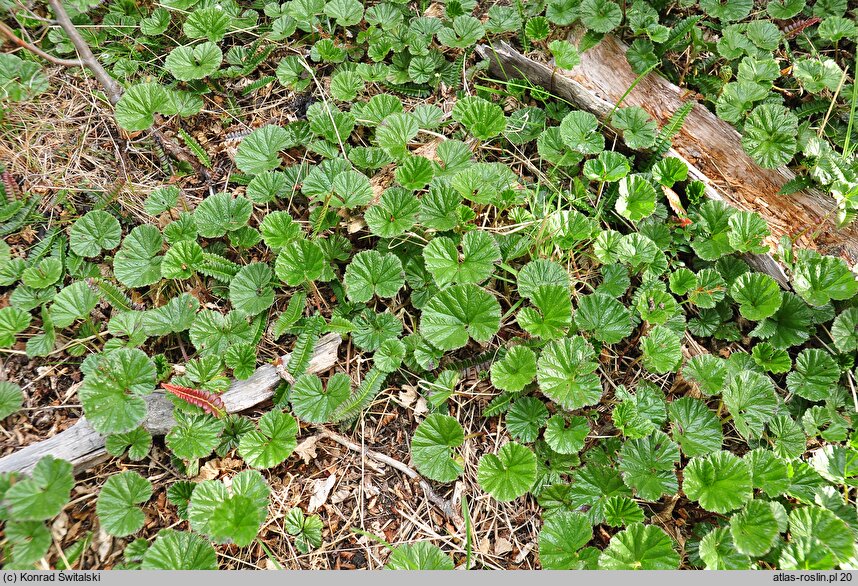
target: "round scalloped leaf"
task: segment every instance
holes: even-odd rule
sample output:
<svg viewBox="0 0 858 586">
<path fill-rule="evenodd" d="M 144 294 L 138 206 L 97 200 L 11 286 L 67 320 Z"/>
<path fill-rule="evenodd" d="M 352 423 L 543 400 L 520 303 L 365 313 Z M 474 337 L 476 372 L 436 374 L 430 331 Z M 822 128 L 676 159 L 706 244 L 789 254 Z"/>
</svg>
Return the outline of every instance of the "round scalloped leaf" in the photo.
<svg viewBox="0 0 858 586">
<path fill-rule="evenodd" d="M 553 451 L 563 455 L 577 454 L 583 447 L 590 430 L 589 421 L 585 416 L 567 416 L 557 413 L 548 420 L 544 434 L 545 441 Z"/>
<path fill-rule="evenodd" d="M 428 416 L 416 429 L 412 438 L 411 446 L 412 458 L 419 472 L 430 479 L 440 482 L 451 482 L 459 477 L 464 469 L 461 457 L 453 457 L 453 450 L 464 444 L 464 432 L 462 427 L 456 419 L 449 416 L 435 413 Z"/>
<path fill-rule="evenodd" d="M 342 403 L 349 398 L 351 391 L 351 380 L 349 376 L 343 373 L 335 373 L 329 379 L 324 389 L 321 379 L 313 374 L 305 374 L 300 376 L 293 385 L 290 392 L 290 400 L 294 414 L 303 421 L 313 423 L 325 423 Z"/>
<path fill-rule="evenodd" d="M 728 451 L 720 451 L 709 455 L 692 458 L 686 466 L 683 475 L 683 490 L 689 499 L 698 501 L 705 510 L 724 514 L 740 507 L 752 498 L 753 485 L 750 471 L 746 462 Z"/>
<path fill-rule="evenodd" d="M 210 543 L 202 537 L 194 533 L 177 531 L 172 529 L 163 529 L 158 534 L 152 545 L 146 551 L 141 562 L 141 569 L 148 570 L 214 570 L 218 569 L 216 552 Z"/>
<path fill-rule="evenodd" d="M 541 392 L 569 411 L 599 403 L 603 390 L 599 378 L 594 372 L 598 366 L 595 360 L 595 353 L 590 343 L 579 335 L 550 342 L 544 349 L 538 360 L 537 367 L 537 378 Z"/>
<path fill-rule="evenodd" d="M 577 310 L 575 314 L 575 323 L 583 331 L 592 332 L 596 339 L 607 344 L 615 344 L 631 334 L 634 327 L 631 312 L 621 303 L 606 293 L 596 292 L 596 293 L 579 297 Z"/>
<path fill-rule="evenodd" d="M 562 139 L 568 148 L 583 154 L 597 154 L 604 150 L 605 143 L 604 136 L 598 129 L 598 120 L 592 113 L 576 110 L 566 115 L 561 122 L 559 127 Z"/>
<path fill-rule="evenodd" d="M 720 394 L 725 386 L 728 372 L 725 360 L 716 356 L 709 354 L 700 354 L 691 358 L 684 366 L 682 372 L 683 376 L 693 382 L 702 393 L 708 396 Z"/>
<path fill-rule="evenodd" d="M 586 516 L 577 512 L 558 512 L 548 517 L 540 531 L 538 539 L 539 547 L 539 560 L 544 569 L 552 570 L 581 569 L 581 563 L 578 553 L 593 537 L 592 525 Z"/>
<path fill-rule="evenodd" d="M 28 566 L 28 570 L 46 554 L 52 543 L 51 533 L 44 523 L 39 521 L 10 521 L 5 525 L 5 536 L 7 544 L 11 547 L 11 560 L 7 560 L 7 564 L 4 569 L 11 570 L 15 568 Z"/>
<path fill-rule="evenodd" d="M 830 256 L 822 256 L 810 250 L 802 250 L 795 265 L 792 282 L 795 292 L 809 304 L 815 306 L 825 305 L 831 300 L 847 300 L 858 294 L 858 277 L 853 273 L 842 259 Z"/>
<path fill-rule="evenodd" d="M 364 214 L 364 218 L 372 234 L 385 238 L 391 238 L 401 235 L 411 228 L 416 221 L 416 216 L 420 209 L 420 201 L 414 196 L 413 192 L 400 188 L 388 188 L 382 195 L 379 203 L 368 208 Z"/>
<path fill-rule="evenodd" d="M 255 468 L 270 468 L 283 462 L 291 455 L 297 445 L 298 424 L 292 416 L 279 410 L 273 410 L 263 415 L 259 420 L 258 429 L 244 434 L 240 441 L 238 451 L 247 464 Z"/>
<path fill-rule="evenodd" d="M 680 459 L 679 447 L 667 435 L 660 431 L 643 438 L 626 440 L 620 450 L 618 467 L 627 486 L 635 490 L 638 497 L 644 500 L 655 501 L 665 494 L 677 493 L 678 485 L 675 469 L 675 465 Z"/>
<path fill-rule="evenodd" d="M 570 286 L 570 282 L 568 273 L 562 266 L 555 262 L 545 259 L 536 259 L 529 262 L 521 268 L 517 276 L 517 286 L 519 294 L 523 297 L 528 298 L 532 298 L 538 288 L 545 285 L 556 285 L 567 288 Z"/>
<path fill-rule="evenodd" d="M 477 96 L 467 96 L 456 101 L 452 111 L 452 118 L 464 126 L 472 135 L 481 140 L 488 140 L 500 134 L 505 130 L 507 122 L 502 107 Z"/>
<path fill-rule="evenodd" d="M 509 350 L 502 359 L 493 363 L 491 367 L 491 377 L 492 385 L 498 389 L 511 392 L 519 392 L 532 382 L 536 374 L 536 355 L 531 349 L 524 346 L 515 346 Z"/>
<path fill-rule="evenodd" d="M 166 444 L 175 456 L 183 460 L 190 461 L 208 456 L 220 443 L 225 424 L 224 420 L 200 413 L 192 413 L 178 410 L 173 412 L 177 423 L 165 437 Z"/>
<path fill-rule="evenodd" d="M 723 433 L 721 424 L 715 413 L 701 400 L 686 396 L 673 401 L 667 406 L 672 426 L 673 437 L 678 443 L 684 455 L 690 457 L 705 455 L 720 450 L 723 442 Z"/>
<path fill-rule="evenodd" d="M 527 493 L 536 481 L 537 473 L 537 460 L 535 455 L 530 449 L 515 442 L 510 442 L 501 447 L 497 454 L 484 454 L 479 461 L 477 478 L 480 486 L 498 501 L 506 502 L 511 501 Z"/>
<path fill-rule="evenodd" d="M 205 38 L 214 43 L 220 42 L 223 39 L 231 24 L 231 16 L 219 5 L 196 9 L 190 14 L 183 25 L 183 31 L 188 38 L 195 39 Z"/>
<path fill-rule="evenodd" d="M 259 226 L 262 237 L 266 245 L 274 251 L 284 248 L 301 236 L 301 226 L 293 220 L 292 216 L 287 212 L 283 211 L 276 211 L 266 215 Z"/>
<path fill-rule="evenodd" d="M 810 506 L 793 509 L 789 515 L 789 531 L 792 539 L 815 539 L 842 564 L 855 556 L 855 544 L 854 535 L 845 522 L 828 509 L 816 506 Z"/>
<path fill-rule="evenodd" d="M 616 211 L 623 217 L 635 222 L 651 215 L 655 210 L 657 195 L 654 187 L 645 177 L 638 175 L 631 175 L 621 179 L 619 185 L 619 197 L 616 202 Z"/>
<path fill-rule="evenodd" d="M 179 46 L 173 49 L 167 56 L 165 60 L 165 67 L 175 78 L 181 81 L 191 81 L 205 78 L 215 72 L 220 66 L 223 59 L 223 54 L 219 46 L 209 40 L 195 46 Z"/>
<path fill-rule="evenodd" d="M 4 419 L 14 413 L 20 410 L 23 404 L 24 399 L 24 395 L 19 385 L 15 383 L 7 381 L 0 381 L 0 420 Z"/>
<path fill-rule="evenodd" d="M 130 231 L 123 241 L 121 246 L 114 257 L 113 267 L 115 276 L 120 283 L 127 287 L 134 288 L 151 285 L 161 280 L 161 263 L 163 258 L 160 254 L 163 244 L 163 237 L 157 227 L 149 224 L 145 224 L 136 227 Z"/>
<path fill-rule="evenodd" d="M 768 553 L 775 544 L 778 538 L 778 523 L 772 508 L 772 504 L 767 501 L 759 500 L 751 500 L 744 509 L 734 514 L 731 518 L 729 527 L 734 545 L 740 553 L 753 557 L 759 557 Z"/>
<path fill-rule="evenodd" d="M 715 528 L 702 538 L 699 545 L 699 554 L 708 570 L 746 570 L 751 569 L 751 561 L 748 556 L 739 552 L 733 543 L 729 528 Z"/>
<path fill-rule="evenodd" d="M 447 554 L 437 546 L 426 541 L 421 541 L 411 544 L 405 544 L 393 549 L 385 567 L 390 570 L 454 570 L 454 563 Z"/>
<path fill-rule="evenodd" d="M 515 439 L 525 443 L 530 443 L 536 440 L 549 415 L 548 410 L 542 401 L 534 397 L 522 397 L 517 399 L 510 405 L 505 418 L 505 424 L 508 432 Z"/>
<path fill-rule="evenodd" d="M 355 254 L 345 271 L 344 282 L 349 300 L 356 303 L 366 303 L 376 295 L 381 298 L 393 298 L 405 284 L 405 274 L 400 259 L 392 253 L 382 254 L 375 250 L 367 250 Z"/>
<path fill-rule="evenodd" d="M 87 419 L 94 429 L 102 434 L 121 433 L 130 431 L 138 426 L 146 416 L 148 406 L 142 397 L 154 391 L 156 379 L 156 369 L 154 364 L 144 352 L 135 348 L 120 348 L 97 357 L 97 366 L 86 375 L 78 393 Z"/>
<path fill-rule="evenodd" d="M 373 356 L 373 364 L 380 372 L 391 373 L 398 369 L 402 362 L 405 358 L 407 350 L 405 344 L 401 341 L 397 339 L 388 339 L 383 341 Z"/>
<path fill-rule="evenodd" d="M 605 524 L 614 527 L 622 527 L 630 525 L 634 523 L 640 523 L 644 521 L 645 517 L 644 513 L 640 505 L 630 498 L 623 495 L 616 495 L 607 499 L 604 504 Z"/>
<path fill-rule="evenodd" d="M 766 375 L 748 370 L 742 370 L 732 377 L 723 392 L 723 400 L 733 417 L 736 428 L 744 438 L 759 438 L 762 434 L 764 425 L 773 417 L 777 408 L 777 400 L 773 381 Z"/>
<path fill-rule="evenodd" d="M 235 163 L 242 172 L 252 174 L 257 174 L 276 169 L 281 163 L 278 153 L 289 146 L 291 139 L 290 133 L 283 127 L 272 125 L 265 125 L 255 130 L 241 140 L 235 156 Z"/>
<path fill-rule="evenodd" d="M 60 280 L 63 274 L 63 262 L 59 258 L 53 257 L 48 257 L 41 260 L 36 264 L 25 269 L 21 275 L 21 280 L 24 285 L 33 289 L 42 289 L 46 288 Z M 119 240 L 117 237 L 117 245 Z"/>
<path fill-rule="evenodd" d="M 69 234 L 69 246 L 76 255 L 87 257 L 96 257 L 103 250 L 111 250 L 119 245 L 121 238 L 121 227 L 118 220 L 110 213 L 100 210 L 93 210 L 78 219 L 73 225 Z"/>
<path fill-rule="evenodd" d="M 835 319 L 831 327 L 831 333 L 834 344 L 841 353 L 846 353 L 858 351 L 858 307 L 851 307 L 843 310 Z"/>
<path fill-rule="evenodd" d="M 760 273 L 744 273 L 736 279 L 730 289 L 730 295 L 739 305 L 739 311 L 747 320 L 758 321 L 774 315 L 780 306 L 782 301 L 781 291 L 776 281 L 770 276 Z"/>
<path fill-rule="evenodd" d="M 281 250 L 275 262 L 275 272 L 278 278 L 286 284 L 294 287 L 320 278 L 325 268 L 325 256 L 321 248 L 316 242 L 302 238 L 295 241 Z"/>
<path fill-rule="evenodd" d="M 601 554 L 599 558 L 599 569 L 608 570 L 677 570 L 681 561 L 679 555 L 675 550 L 673 540 L 660 528 L 653 525 L 644 525 L 640 523 L 635 523 L 612 537 L 607 547 Z"/>
<path fill-rule="evenodd" d="M 52 313 L 63 316 L 62 325 L 56 324 L 60 328 L 71 324 L 74 320 L 86 316 L 97 303 L 97 296 L 89 290 L 84 282 L 78 282 L 65 288 L 58 294 L 52 307 Z M 15 342 L 16 335 L 29 327 L 32 318 L 30 314 L 18 307 L 8 306 L 0 309 L 0 347 L 5 348 L 12 346 Z M 90 304 L 92 297 L 95 297 L 95 301 Z M 56 303 L 59 298 L 60 304 Z M 84 290 L 89 291 L 88 295 Z"/>
<path fill-rule="evenodd" d="M 6 491 L 4 497 L 4 505 L 11 514 L 11 518 L 20 521 L 34 520 L 39 521 L 50 519 L 58 515 L 69 500 L 70 492 L 74 485 L 72 463 L 47 455 L 42 458 L 34 467 L 29 478 L 19 480 Z"/>
<path fill-rule="evenodd" d="M 675 331 L 666 326 L 657 325 L 650 331 L 648 335 L 641 339 L 642 360 L 644 367 L 653 372 L 661 374 L 677 371 L 682 360 L 682 339 Z"/>
<path fill-rule="evenodd" d="M 779 104 L 763 104 L 756 107 L 745 120 L 742 133 L 742 145 L 744 149 L 761 167 L 773 169 L 786 164 L 791 161 L 797 150 L 798 117 L 785 107 Z"/>
<path fill-rule="evenodd" d="M 420 324 L 420 332 L 429 343 L 440 350 L 453 350 L 464 346 L 470 338 L 480 342 L 487 342 L 500 328 L 500 306 L 496 298 L 484 289 L 472 284 L 451 285 L 438 293 L 424 306 Z"/>
<path fill-rule="evenodd" d="M 117 537 L 123 537 L 135 533 L 144 525 L 145 515 L 138 504 L 148 501 L 152 494 L 152 486 L 150 482 L 134 471 L 125 471 L 110 476 L 100 490 L 97 502 L 96 509 L 101 527 L 110 535 Z"/>
<path fill-rule="evenodd" d="M 133 85 L 124 91 L 115 107 L 115 116 L 118 123 L 122 128 L 130 132 L 145 130 L 151 127 L 154 122 L 154 115 L 168 109 L 170 104 L 170 98 L 167 90 L 156 82 L 150 82 Z"/>
<path fill-rule="evenodd" d="M 252 203 L 242 196 L 234 197 L 228 193 L 218 193 L 207 197 L 195 208 L 193 215 L 199 235 L 206 238 L 217 238 L 223 236 L 227 233 L 247 226 L 252 210 Z"/>
<path fill-rule="evenodd" d="M 89 287 L 85 281 L 77 281 L 57 292 L 50 309 L 50 316 L 55 328 L 63 328 L 72 325 L 76 320 L 87 318 L 98 303 L 98 295 Z M 0 319 L 0 329 L 5 323 L 7 315 Z M 29 323 L 29 318 L 26 322 L 17 331 L 25 329 Z M 10 310 L 21 311 L 16 308 L 7 308 Z M 1 317 L 6 308 L 0 311 Z M 30 314 L 25 314 L 28 318 Z"/>
<path fill-rule="evenodd" d="M 494 265 L 501 260 L 501 254 L 497 244 L 492 236 L 487 232 L 476 230 L 465 233 L 462 242 L 462 252 L 459 252 L 454 241 L 447 237 L 436 237 L 427 244 L 423 251 L 426 267 L 432 274 L 437 284 L 441 286 L 451 283 L 479 283 L 489 278 L 494 271 Z"/>
<path fill-rule="evenodd" d="M 256 262 L 242 267 L 230 282 L 229 287 L 230 301 L 238 314 L 251 316 L 259 314 L 269 308 L 274 303 L 274 292 L 272 284 L 273 272 L 268 264 Z"/>
<path fill-rule="evenodd" d="M 787 376 L 787 386 L 790 391 L 810 401 L 821 401 L 829 398 L 832 394 L 840 377 L 840 370 L 837 363 L 832 356 L 822 349 L 812 348 L 806 348 L 796 357 L 795 368 Z"/>
<path fill-rule="evenodd" d="M 4 100 L 19 101 L 27 100 L 47 90 L 49 85 L 48 79 L 44 74 L 39 64 L 8 53 L 1 53 L 0 58 L 0 87 L 2 91 L 0 98 Z"/>
</svg>

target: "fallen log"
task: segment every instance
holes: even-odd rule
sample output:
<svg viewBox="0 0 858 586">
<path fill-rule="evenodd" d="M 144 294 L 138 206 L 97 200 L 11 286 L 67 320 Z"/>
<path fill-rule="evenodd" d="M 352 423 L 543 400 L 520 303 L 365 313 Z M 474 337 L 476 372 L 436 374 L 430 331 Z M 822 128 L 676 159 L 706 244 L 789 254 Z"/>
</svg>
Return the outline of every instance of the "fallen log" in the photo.
<svg viewBox="0 0 858 586">
<path fill-rule="evenodd" d="M 794 238 L 797 245 L 842 258 L 851 266 L 858 264 L 858 222 L 839 230 L 835 223 L 836 212 L 834 198 L 812 189 L 787 196 L 777 194 L 782 186 L 796 176 L 787 169 L 762 169 L 743 151 L 739 133 L 728 123 L 721 120 L 699 103 L 695 103 L 667 155 L 679 158 L 688 165 L 691 177 L 705 183 L 707 197 L 722 200 L 740 209 L 759 213 L 767 222 L 772 234 L 768 244 L 773 245 L 784 235 Z M 650 73 L 635 83 L 638 76 L 631 69 L 625 57 L 626 45 L 616 38 L 607 35 L 600 43 L 582 54 L 580 64 L 571 70 L 563 70 L 530 59 L 506 43 L 478 46 L 477 51 L 489 64 L 490 73 L 502 79 L 525 79 L 568 101 L 576 107 L 590 112 L 604 121 L 620 100 L 623 106 L 638 106 L 646 110 L 662 126 L 685 101 L 682 90 L 655 73 Z M 787 287 L 787 280 L 782 268 L 770 255 L 756 255 L 748 259 L 755 268 L 771 275 Z"/>
<path fill-rule="evenodd" d="M 72 462 L 76 473 L 89 468 L 110 457 L 105 448 L 105 438 L 93 428 L 83 416 L 74 426 L 48 439 L 31 445 L 0 459 L 0 472 L 29 472 L 43 456 L 50 455 Z M 234 413 L 246 410 L 271 398 L 278 383 L 283 380 L 274 365 L 268 364 L 259 367 L 247 380 L 234 381 L 230 387 L 222 396 L 227 412 Z M 160 390 L 146 397 L 148 412 L 142 426 L 155 436 L 165 435 L 177 424 L 173 416 L 173 404 Z M 310 374 L 324 372 L 336 363 L 341 336 L 335 333 L 324 335 L 317 344 L 307 370 Z M 289 354 L 281 358 L 282 363 L 288 362 Z"/>
</svg>

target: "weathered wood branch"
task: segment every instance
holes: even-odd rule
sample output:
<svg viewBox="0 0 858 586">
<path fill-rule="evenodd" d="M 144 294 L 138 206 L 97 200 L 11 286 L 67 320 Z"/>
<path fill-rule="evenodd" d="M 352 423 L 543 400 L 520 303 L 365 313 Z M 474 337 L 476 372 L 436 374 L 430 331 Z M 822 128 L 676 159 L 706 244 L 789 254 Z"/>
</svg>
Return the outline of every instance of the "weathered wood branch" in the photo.
<svg viewBox="0 0 858 586">
<path fill-rule="evenodd" d="M 44 51 L 38 47 L 17 36 L 11 28 L 0 20 L 0 35 L 13 44 L 30 52 L 54 64 L 66 67 L 79 67 L 84 65 L 80 60 L 59 58 Z"/>
<path fill-rule="evenodd" d="M 94 430 L 85 418 L 81 418 L 74 426 L 46 440 L 31 445 L 0 459 L 0 472 L 29 472 L 42 457 L 49 455 L 72 462 L 77 472 L 87 469 L 108 458 L 104 437 Z M 259 367 L 248 379 L 234 382 L 222 396 L 228 412 L 233 413 L 244 411 L 271 398 L 278 383 L 282 380 L 275 366 L 269 364 Z M 143 425 L 152 435 L 166 435 L 176 424 L 173 414 L 173 404 L 163 393 L 158 391 L 147 397 L 148 413 Z M 341 336 L 335 332 L 322 337 L 316 347 L 308 367 L 308 373 L 320 373 L 332 367 L 336 362 Z M 280 359 L 285 364 L 290 359 L 288 354 Z"/>
<path fill-rule="evenodd" d="M 796 238 L 798 245 L 843 258 L 851 267 L 858 263 L 858 223 L 840 230 L 835 225 L 835 203 L 832 197 L 813 189 L 787 196 L 778 195 L 780 188 L 795 175 L 787 169 L 762 169 L 743 150 L 738 132 L 700 104 L 695 104 L 677 136 L 668 155 L 680 158 L 688 165 L 692 178 L 705 182 L 707 197 L 723 200 L 740 209 L 757 212 L 766 220 L 772 233 L 771 245 L 785 235 Z M 525 79 L 537 85 L 604 120 L 638 77 L 631 69 L 625 57 L 626 46 L 616 38 L 607 35 L 600 43 L 582 54 L 580 64 L 571 70 L 562 70 L 526 57 L 506 43 L 500 42 L 491 47 L 480 44 L 476 51 L 489 62 L 490 73 L 502 79 Z M 638 106 L 644 108 L 659 124 L 664 124 L 685 100 L 681 89 L 655 73 L 650 73 L 642 78 L 622 102 L 622 106 Z M 756 255 L 751 261 L 757 269 L 772 274 L 783 284 L 787 281 L 781 267 L 768 255 Z"/>
</svg>

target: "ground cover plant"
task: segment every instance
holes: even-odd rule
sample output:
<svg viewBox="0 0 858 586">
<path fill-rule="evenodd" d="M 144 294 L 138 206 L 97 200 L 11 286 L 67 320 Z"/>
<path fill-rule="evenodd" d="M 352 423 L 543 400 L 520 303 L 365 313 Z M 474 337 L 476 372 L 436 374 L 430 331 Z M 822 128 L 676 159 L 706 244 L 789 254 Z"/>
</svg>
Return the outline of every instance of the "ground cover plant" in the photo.
<svg viewBox="0 0 858 586">
<path fill-rule="evenodd" d="M 754 2 L 563 0 L 540 2 L 289 0 L 279 3 L 198 0 L 22 3 L 0 0 L 9 52 L 0 54 L 4 142 L 28 133 L 16 113 L 30 104 L 48 104 L 56 76 L 71 76 L 108 120 L 124 164 L 150 168 L 159 182 L 142 191 L 65 185 L 47 194 L 12 165 L 3 172 L 0 214 L 0 353 L 34 366 L 62 365 L 75 382 L 66 389 L 114 459 L 103 474 L 76 485 L 72 463 L 47 455 L 29 472 L 0 472 L 3 567 L 213 569 L 244 563 L 296 568 L 314 552 L 337 552 L 346 542 L 379 545 L 388 569 L 539 567 L 546 569 L 854 569 L 858 563 L 858 454 L 856 364 L 858 349 L 858 278 L 843 259 L 772 240 L 764 218 L 711 198 L 681 160 L 665 155 L 686 111 L 661 128 L 643 109 L 616 107 L 609 126 L 526 80 L 505 83 L 491 77 L 473 49 L 503 39 L 566 70 L 608 33 L 626 37 L 633 69 L 667 76 L 740 130 L 744 148 L 762 168 L 791 164 L 800 177 L 783 194 L 814 184 L 835 199 L 839 224 L 852 222 L 858 203 L 854 8 L 839 0 Z M 375 441 L 368 458 L 406 472 L 413 494 L 429 495 L 421 522 L 436 527 L 437 539 L 404 540 L 364 521 L 364 477 L 355 514 L 335 520 L 324 508 L 331 486 L 284 508 L 282 477 L 299 478 L 315 456 L 308 435 L 335 441 L 348 453 L 365 451 L 375 410 L 395 397 L 402 403 L 398 440 Z M 36 381 L 13 375 L 0 382 L 4 456 L 23 447 L 12 431 L 43 408 L 28 395 Z M 232 413 L 222 394 L 272 362 L 283 376 L 271 400 L 250 411 Z M 529 546 L 483 552 L 480 520 L 491 514 L 510 530 L 530 524 Z M 149 404 L 157 392 L 173 402 L 175 423 L 161 439 L 146 426 Z M 344 339 L 336 366 L 322 373 L 309 368 L 322 338 L 332 332 Z M 787 280 L 750 268 L 758 254 L 771 254 Z M 85 519 L 71 544 L 56 538 L 71 513 Z M 104 75 L 88 64 L 79 42 L 90 48 Z M 409 448 L 398 460 L 384 454 L 396 442 Z M 345 526 L 348 538 L 333 540 L 334 524 Z"/>
</svg>

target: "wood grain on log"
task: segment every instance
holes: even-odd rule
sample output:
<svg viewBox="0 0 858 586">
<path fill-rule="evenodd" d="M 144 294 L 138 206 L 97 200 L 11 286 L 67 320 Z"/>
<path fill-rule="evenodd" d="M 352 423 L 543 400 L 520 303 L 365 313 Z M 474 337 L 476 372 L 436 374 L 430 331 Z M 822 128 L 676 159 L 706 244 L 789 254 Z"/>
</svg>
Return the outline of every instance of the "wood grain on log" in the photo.
<svg viewBox="0 0 858 586">
<path fill-rule="evenodd" d="M 91 467 L 109 457 L 106 451 L 104 437 L 95 430 L 85 418 L 81 418 L 74 426 L 48 439 L 26 447 L 0 459 L 0 472 L 29 472 L 42 457 L 49 455 L 67 460 L 73 464 L 76 473 Z M 246 380 L 234 381 L 230 387 L 222 396 L 228 412 L 233 413 L 246 410 L 271 398 L 278 383 L 282 380 L 275 366 L 268 364 L 260 367 Z M 166 435 L 176 424 L 173 414 L 173 403 L 159 390 L 146 397 L 148 413 L 143 425 L 152 435 Z M 336 363 L 341 336 L 335 333 L 324 335 L 317 344 L 306 372 L 313 373 L 324 372 Z M 285 364 L 290 359 L 288 354 L 280 359 Z"/>
<path fill-rule="evenodd" d="M 858 223 L 843 229 L 836 228 L 835 202 L 832 197 L 813 189 L 787 196 L 778 195 L 780 188 L 795 175 L 787 169 L 762 169 L 744 152 L 738 132 L 697 102 L 676 137 L 668 156 L 677 156 L 688 164 L 692 177 L 707 183 L 707 196 L 723 200 L 740 209 L 757 212 L 766 220 L 772 233 L 771 245 L 785 235 L 796 238 L 798 245 L 843 258 L 850 267 L 858 264 Z M 639 77 L 631 70 L 625 57 L 626 45 L 614 37 L 606 36 L 600 43 L 582 54 L 580 64 L 571 70 L 562 70 L 529 59 L 504 42 L 489 46 L 479 46 L 477 50 L 489 63 L 490 73 L 504 79 L 525 78 L 603 120 Z M 654 72 L 642 78 L 622 102 L 622 106 L 638 106 L 646 110 L 662 126 L 684 102 L 682 90 Z M 781 284 L 786 279 L 781 268 L 765 255 L 752 260 L 760 271 L 781 273 Z"/>
</svg>

